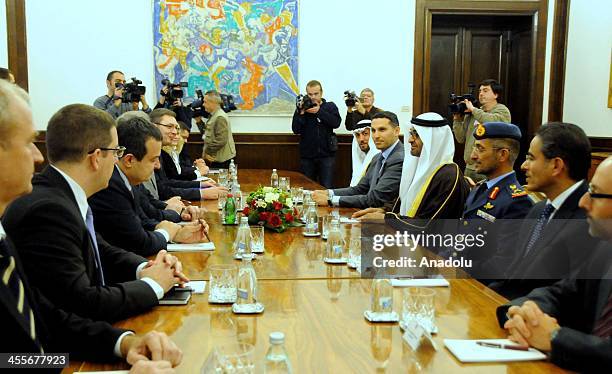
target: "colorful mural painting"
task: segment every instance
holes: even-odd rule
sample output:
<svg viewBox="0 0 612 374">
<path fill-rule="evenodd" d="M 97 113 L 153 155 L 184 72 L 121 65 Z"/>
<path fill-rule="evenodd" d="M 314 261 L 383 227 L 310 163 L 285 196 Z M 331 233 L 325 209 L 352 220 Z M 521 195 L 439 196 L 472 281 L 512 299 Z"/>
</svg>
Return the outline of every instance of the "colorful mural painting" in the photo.
<svg viewBox="0 0 612 374">
<path fill-rule="evenodd" d="M 238 109 L 246 114 L 283 114 L 292 113 L 298 92 L 297 77 L 298 0 L 154 0 L 154 52 L 156 87 L 160 91 L 162 79 L 166 78 L 175 83 L 188 82 L 186 95 L 194 98 L 196 88 L 205 91 L 215 89 L 221 93 L 233 95 Z"/>
</svg>

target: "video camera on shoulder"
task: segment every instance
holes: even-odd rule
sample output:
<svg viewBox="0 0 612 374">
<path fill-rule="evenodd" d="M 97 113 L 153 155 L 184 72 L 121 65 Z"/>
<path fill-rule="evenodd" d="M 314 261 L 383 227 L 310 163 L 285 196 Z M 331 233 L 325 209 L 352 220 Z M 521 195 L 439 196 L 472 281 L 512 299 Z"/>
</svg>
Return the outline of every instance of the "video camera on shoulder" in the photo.
<svg viewBox="0 0 612 374">
<path fill-rule="evenodd" d="M 139 102 L 141 95 L 144 95 L 146 91 L 146 87 L 142 85 L 142 81 L 132 76 L 131 82 L 125 84 L 119 83 L 115 83 L 115 88 L 123 88 L 122 102 L 127 103 L 132 103 Z"/>
<path fill-rule="evenodd" d="M 470 92 L 463 95 L 459 96 L 454 93 L 450 93 L 449 97 L 451 104 L 447 105 L 449 109 L 452 114 L 457 113 L 463 113 L 467 110 L 467 106 L 464 102 L 465 99 L 473 103 L 472 104 L 476 105 L 476 98 L 473 93 L 475 89 L 476 85 L 471 82 L 468 86 Z"/>
<path fill-rule="evenodd" d="M 193 112 L 193 117 L 200 117 L 209 118 L 211 114 L 206 111 L 203 106 L 204 95 L 201 89 L 196 89 L 196 97 L 198 98 L 189 105 Z M 232 95 L 223 94 L 219 94 L 222 100 L 221 107 L 224 112 L 228 113 L 232 111 L 237 109 Z"/>
<path fill-rule="evenodd" d="M 167 79 L 163 79 L 161 82 L 167 90 L 167 94 L 162 91 L 164 90 L 160 90 L 160 95 L 164 96 L 167 102 L 171 104 L 178 99 L 182 99 L 184 95 L 183 88 L 188 86 L 187 82 L 172 83 Z"/>
<path fill-rule="evenodd" d="M 296 108 L 301 111 L 302 110 L 307 110 L 309 109 L 317 106 L 308 95 L 303 95 L 301 94 L 296 97 Z"/>
<path fill-rule="evenodd" d="M 344 90 L 344 97 L 345 103 L 347 107 L 351 107 L 355 106 L 357 102 L 363 102 L 362 98 L 356 95 L 355 91 L 346 90 L 345 92 Z"/>
</svg>

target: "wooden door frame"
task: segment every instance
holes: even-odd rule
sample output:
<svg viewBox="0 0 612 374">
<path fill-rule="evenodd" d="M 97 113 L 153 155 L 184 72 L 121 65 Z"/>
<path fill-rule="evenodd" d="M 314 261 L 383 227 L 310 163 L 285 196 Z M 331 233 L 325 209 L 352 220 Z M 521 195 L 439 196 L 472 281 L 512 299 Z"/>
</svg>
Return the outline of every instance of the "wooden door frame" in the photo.
<svg viewBox="0 0 612 374">
<path fill-rule="evenodd" d="M 27 46 L 26 21 L 25 0 L 5 0 L 6 8 L 6 16 L 8 60 L 8 67 L 15 77 L 17 84 L 26 90 L 28 90 L 29 81 L 28 76 L 28 61 Z"/>
<path fill-rule="evenodd" d="M 415 27 L 414 65 L 413 78 L 413 113 L 418 114 L 424 112 L 428 105 L 429 95 L 428 77 L 430 73 L 429 68 L 429 63 L 431 51 L 431 42 L 432 20 L 433 15 L 447 15 L 451 14 L 462 15 L 503 15 L 530 16 L 532 20 L 532 46 L 530 84 L 529 112 L 528 137 L 533 136 L 542 123 L 546 40 L 548 8 L 548 0 L 519 0 L 507 1 L 499 0 L 485 1 L 463 0 L 416 0 Z"/>
</svg>

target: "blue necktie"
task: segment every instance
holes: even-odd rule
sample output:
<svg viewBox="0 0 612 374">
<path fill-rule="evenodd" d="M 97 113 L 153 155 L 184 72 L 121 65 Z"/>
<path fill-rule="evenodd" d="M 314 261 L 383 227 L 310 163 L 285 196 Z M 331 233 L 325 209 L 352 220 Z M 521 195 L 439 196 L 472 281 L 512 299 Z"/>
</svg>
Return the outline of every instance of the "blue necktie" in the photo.
<svg viewBox="0 0 612 374">
<path fill-rule="evenodd" d="M 90 207 L 88 206 L 86 217 L 86 222 L 87 230 L 91 239 L 93 245 L 95 262 L 96 268 L 99 274 L 101 285 L 104 286 L 105 284 L 103 272 L 98 247 L 95 230 L 94 228 L 93 215 Z"/>
<path fill-rule="evenodd" d="M 549 219 L 555 210 L 554 206 L 549 203 L 542 211 L 537 221 L 531 236 L 528 243 L 524 256 L 526 257 L 537 241 L 538 241 L 542 234 L 543 230 L 547 223 Z"/>
</svg>

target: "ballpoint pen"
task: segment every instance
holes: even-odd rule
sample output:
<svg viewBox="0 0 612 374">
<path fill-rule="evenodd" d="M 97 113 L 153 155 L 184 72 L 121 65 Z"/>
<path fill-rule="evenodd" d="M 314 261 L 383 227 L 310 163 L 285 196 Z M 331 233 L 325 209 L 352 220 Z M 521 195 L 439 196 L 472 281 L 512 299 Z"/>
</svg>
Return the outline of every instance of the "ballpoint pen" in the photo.
<svg viewBox="0 0 612 374">
<path fill-rule="evenodd" d="M 481 346 L 492 348 L 505 349 L 514 350 L 525 351 L 529 351 L 529 347 L 522 346 L 518 345 L 513 345 L 494 343 L 488 342 L 478 341 L 475 343 Z"/>
</svg>

